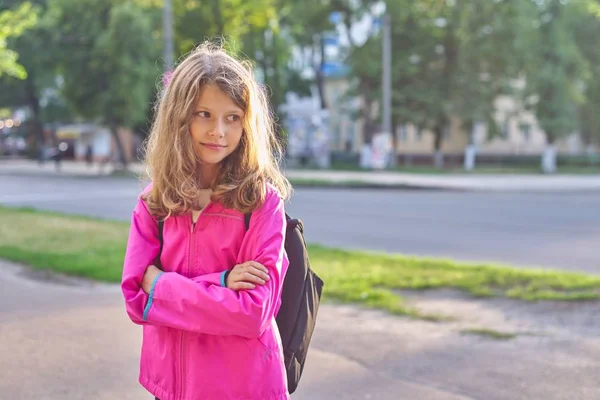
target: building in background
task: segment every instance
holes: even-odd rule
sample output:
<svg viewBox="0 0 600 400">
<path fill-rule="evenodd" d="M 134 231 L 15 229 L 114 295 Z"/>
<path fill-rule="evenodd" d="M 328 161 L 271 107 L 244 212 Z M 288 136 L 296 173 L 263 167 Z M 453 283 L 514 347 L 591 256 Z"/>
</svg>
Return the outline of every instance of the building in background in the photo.
<svg viewBox="0 0 600 400">
<path fill-rule="evenodd" d="M 514 98 L 507 96 L 499 96 L 496 102 L 496 121 L 500 128 L 500 134 L 492 137 L 484 124 L 478 124 L 473 132 L 466 132 L 462 129 L 458 120 L 453 120 L 444 138 L 441 151 L 446 155 L 461 157 L 471 141 L 471 135 L 479 157 L 536 156 L 541 155 L 547 145 L 546 137 L 534 114 L 522 108 Z M 364 141 L 363 119 L 353 117 L 360 108 L 360 98 L 347 99 L 346 94 L 350 86 L 349 77 L 341 75 L 327 76 L 325 84 L 326 97 L 329 107 L 332 151 L 359 153 Z M 400 157 L 409 156 L 416 160 L 420 157 L 431 157 L 434 146 L 434 134 L 426 130 L 421 131 L 409 124 L 395 127 L 396 151 Z M 557 153 L 565 155 L 583 155 L 591 151 L 600 152 L 600 146 L 587 147 L 577 132 L 555 141 Z"/>
<path fill-rule="evenodd" d="M 68 149 L 64 154 L 65 159 L 85 160 L 91 154 L 91 160 L 94 162 L 103 162 L 103 163 L 120 160 L 118 152 L 118 147 L 114 137 L 108 128 L 99 125 L 91 124 L 73 124 L 69 125 L 63 125 L 56 128 L 55 136 L 57 141 L 68 145 Z M 131 130 L 123 128 L 118 128 L 118 134 L 124 149 L 126 160 L 129 162 L 135 161 L 142 141 Z"/>
</svg>

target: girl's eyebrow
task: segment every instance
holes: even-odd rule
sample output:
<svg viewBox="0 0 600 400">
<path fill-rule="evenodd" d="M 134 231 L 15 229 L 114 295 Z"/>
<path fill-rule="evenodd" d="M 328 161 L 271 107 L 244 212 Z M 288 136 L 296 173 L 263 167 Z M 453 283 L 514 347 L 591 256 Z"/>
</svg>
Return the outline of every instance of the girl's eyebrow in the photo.
<svg viewBox="0 0 600 400">
<path fill-rule="evenodd" d="M 203 105 L 198 105 L 195 107 L 196 111 L 203 110 L 211 112 L 213 111 L 211 108 Z M 226 112 L 228 114 L 232 114 L 239 113 L 243 114 L 243 110 L 242 110 L 238 108 L 234 108 L 236 109 L 232 109 Z"/>
</svg>

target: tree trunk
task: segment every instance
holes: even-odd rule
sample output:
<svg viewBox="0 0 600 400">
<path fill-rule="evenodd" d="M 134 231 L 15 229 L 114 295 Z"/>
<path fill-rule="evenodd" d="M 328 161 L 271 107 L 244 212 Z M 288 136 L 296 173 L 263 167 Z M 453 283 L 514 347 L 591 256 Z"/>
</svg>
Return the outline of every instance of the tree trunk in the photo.
<svg viewBox="0 0 600 400">
<path fill-rule="evenodd" d="M 41 108 L 39 100 L 33 80 L 33 75 L 30 71 L 26 80 L 26 85 L 27 99 L 28 105 L 32 112 L 33 116 L 33 124 L 34 134 L 39 146 L 44 145 L 43 125 L 41 118 Z"/>
<path fill-rule="evenodd" d="M 347 35 L 347 39 L 349 43 L 351 48 L 355 48 L 356 44 L 351 34 L 353 28 L 352 23 L 352 18 L 351 11 L 347 8 L 346 8 L 343 13 L 344 15 L 343 22 L 345 26 Z M 339 5 L 335 5 L 338 6 L 339 8 Z"/>
<path fill-rule="evenodd" d="M 323 36 L 319 36 L 319 45 L 320 57 L 319 64 L 315 63 L 315 69 L 317 86 L 322 110 L 327 109 L 324 84 L 325 86 L 325 79 L 323 71 L 323 67 L 325 62 L 325 47 L 324 40 Z"/>
<path fill-rule="evenodd" d="M 476 131 L 475 133 L 476 124 L 471 121 L 469 121 L 466 125 L 469 132 L 469 143 L 465 149 L 464 160 L 464 169 L 469 172 L 475 169 L 476 161 L 476 152 L 475 137 Z"/>
<path fill-rule="evenodd" d="M 466 147 L 464 157 L 464 168 L 465 170 L 470 172 L 475 169 L 476 157 L 476 150 L 474 144 L 470 144 Z"/>
<path fill-rule="evenodd" d="M 455 75 L 459 57 L 459 51 L 456 36 L 456 28 L 453 21 L 457 21 L 458 14 L 461 7 L 457 5 L 454 8 L 453 15 L 450 19 L 445 31 L 445 36 L 443 40 L 444 48 L 444 58 L 443 75 L 444 77 L 442 90 L 443 102 L 447 102 L 452 103 Z M 443 168 L 444 164 L 444 158 L 441 149 L 442 142 L 444 138 L 444 130 L 449 125 L 449 121 L 446 115 L 441 115 L 438 119 L 434 132 L 435 137 L 434 148 L 435 152 L 434 157 L 434 164 L 436 168 Z"/>
<path fill-rule="evenodd" d="M 122 166 L 123 171 L 128 169 L 128 163 L 123 144 L 120 137 L 118 133 L 118 124 L 112 120 L 109 124 L 110 130 L 112 134 L 116 144 L 118 153 L 118 158 Z"/>
<path fill-rule="evenodd" d="M 546 174 L 551 174 L 555 173 L 557 169 L 556 160 L 556 150 L 553 144 L 548 144 L 544 150 L 542 157 L 542 172 Z"/>
<path fill-rule="evenodd" d="M 392 132 L 390 132 L 391 136 L 391 143 L 392 147 L 388 167 L 392 169 L 396 167 L 398 163 L 397 161 L 398 153 L 397 149 L 398 145 L 397 131 L 398 127 L 398 123 L 397 119 L 392 114 Z"/>
<path fill-rule="evenodd" d="M 555 139 L 555 135 L 551 132 L 547 132 L 546 135 L 547 139 L 547 143 L 546 147 L 543 152 L 541 162 L 541 169 L 543 173 L 547 174 L 551 174 L 555 173 L 557 169 L 556 160 L 556 150 L 554 144 Z"/>
<path fill-rule="evenodd" d="M 370 113 L 372 105 L 372 101 L 368 98 L 362 97 L 364 98 L 363 117 L 364 121 L 363 128 L 363 140 L 365 144 L 370 145 L 372 144 L 374 134 L 377 129 L 376 124 L 371 120 Z"/>
<path fill-rule="evenodd" d="M 444 164 L 444 158 L 441 149 L 443 139 L 444 131 L 444 125 L 438 124 L 434 129 L 434 166 L 439 169 L 443 168 Z"/>
</svg>

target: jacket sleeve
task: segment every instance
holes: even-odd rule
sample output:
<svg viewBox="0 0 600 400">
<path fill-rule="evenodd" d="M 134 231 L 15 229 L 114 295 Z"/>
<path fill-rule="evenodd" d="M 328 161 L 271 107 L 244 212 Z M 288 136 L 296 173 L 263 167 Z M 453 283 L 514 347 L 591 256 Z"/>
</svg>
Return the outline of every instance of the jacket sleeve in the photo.
<svg viewBox="0 0 600 400">
<path fill-rule="evenodd" d="M 267 267 L 270 277 L 266 284 L 247 291 L 234 291 L 216 284 L 212 281 L 187 278 L 177 273 L 167 272 L 160 275 L 153 286 L 150 299 L 151 306 L 147 315 L 147 321 L 152 324 L 164 325 L 179 329 L 201 333 L 217 335 L 236 335 L 251 338 L 259 338 L 272 323 L 279 306 L 283 280 L 288 264 L 284 249 L 286 222 L 283 202 L 274 191 L 267 195 L 264 203 L 253 215 L 249 230 L 245 234 L 238 257 L 238 262 L 255 261 Z"/>
<path fill-rule="evenodd" d="M 158 227 L 157 222 L 150 214 L 142 200 L 139 198 L 132 215 L 129 236 L 126 249 L 122 275 L 121 288 L 124 296 L 126 312 L 133 322 L 140 325 L 148 324 L 146 316 L 151 305 L 150 298 L 143 290 L 141 284 L 146 268 L 153 263 L 160 251 L 160 243 L 158 237 Z M 211 284 L 220 285 L 220 273 L 213 273 L 196 277 L 192 280 Z"/>
</svg>

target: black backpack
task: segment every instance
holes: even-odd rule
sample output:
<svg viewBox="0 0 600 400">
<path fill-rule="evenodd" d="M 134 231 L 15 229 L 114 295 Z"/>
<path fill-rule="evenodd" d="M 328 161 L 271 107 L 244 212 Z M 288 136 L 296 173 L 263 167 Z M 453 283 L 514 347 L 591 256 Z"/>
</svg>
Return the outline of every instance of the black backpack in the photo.
<svg viewBox="0 0 600 400">
<path fill-rule="evenodd" d="M 289 394 L 295 393 L 303 371 L 310 342 L 316 323 L 317 314 L 324 284 L 311 268 L 304 236 L 304 228 L 301 220 L 295 219 L 286 214 L 287 228 L 285 242 L 285 248 L 289 261 L 289 266 L 283 283 L 281 305 L 277 315 L 276 320 L 283 346 L 285 367 L 287 375 Z M 162 251 L 163 221 L 159 219 L 159 235 Z M 245 215 L 245 225 L 247 231 L 250 225 L 251 213 Z"/>
<path fill-rule="evenodd" d="M 283 284 L 281 302 L 281 306 L 276 317 L 277 324 L 283 345 L 285 366 L 287 374 L 289 394 L 292 394 L 296 389 L 302 374 L 311 338 L 315 327 L 318 309 L 324 283 L 311 269 L 306 244 L 304 238 L 304 227 L 301 220 L 295 219 L 286 214 L 287 228 L 285 242 L 285 248 L 289 261 L 289 266 Z M 250 227 L 251 213 L 245 215 L 246 230 Z"/>
</svg>

